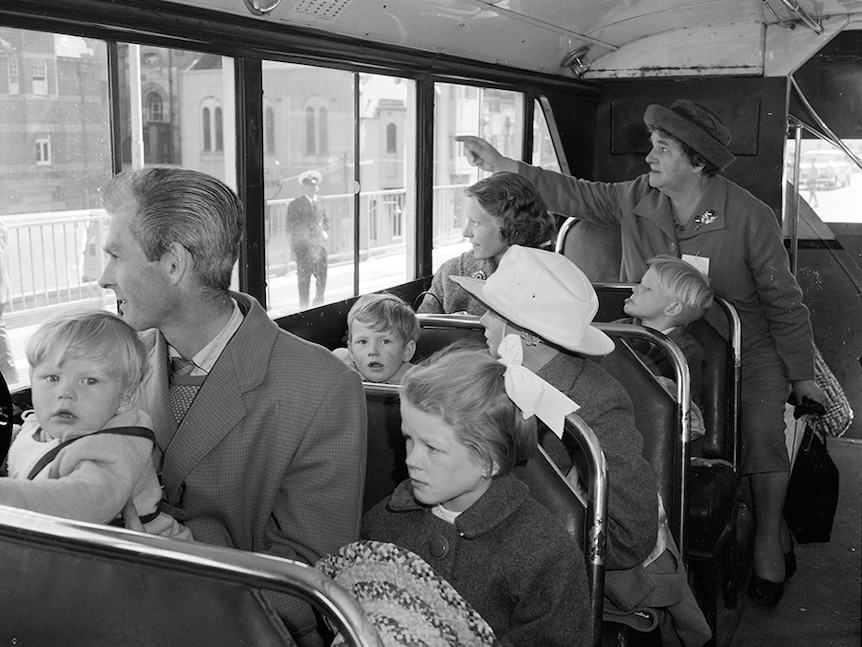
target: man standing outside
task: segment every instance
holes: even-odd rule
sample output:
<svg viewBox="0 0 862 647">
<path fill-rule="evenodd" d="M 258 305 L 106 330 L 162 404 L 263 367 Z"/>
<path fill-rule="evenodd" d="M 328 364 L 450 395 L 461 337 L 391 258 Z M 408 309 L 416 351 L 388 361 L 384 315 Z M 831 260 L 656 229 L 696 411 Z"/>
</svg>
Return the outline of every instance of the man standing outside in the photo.
<svg viewBox="0 0 862 647">
<path fill-rule="evenodd" d="M 365 467 L 366 420 L 364 395 L 358 375 L 327 351 L 278 328 L 253 297 L 229 290 L 232 267 L 237 260 L 243 224 L 242 210 L 236 194 L 215 178 L 196 171 L 171 168 L 147 168 L 118 174 L 107 186 L 103 198 L 111 221 L 105 248 L 109 258 L 99 284 L 116 292 L 119 313 L 143 335 L 151 371 L 142 390 L 142 405 L 151 415 L 157 443 L 156 460 L 170 513 L 191 528 L 197 541 L 280 556 L 310 563 L 358 537 Z M 272 595 L 271 602 L 300 645 L 321 645 L 311 607 L 293 597 Z"/>
<path fill-rule="evenodd" d="M 314 306 L 322 305 L 326 285 L 328 265 L 328 256 L 325 242 L 328 237 L 328 219 L 318 198 L 319 186 L 323 178 L 319 172 L 310 170 L 301 174 L 298 179 L 304 193 L 289 203 L 287 217 L 292 249 L 296 260 L 300 309 L 308 308 L 311 276 L 315 277 L 315 297 L 313 301 Z"/>
</svg>

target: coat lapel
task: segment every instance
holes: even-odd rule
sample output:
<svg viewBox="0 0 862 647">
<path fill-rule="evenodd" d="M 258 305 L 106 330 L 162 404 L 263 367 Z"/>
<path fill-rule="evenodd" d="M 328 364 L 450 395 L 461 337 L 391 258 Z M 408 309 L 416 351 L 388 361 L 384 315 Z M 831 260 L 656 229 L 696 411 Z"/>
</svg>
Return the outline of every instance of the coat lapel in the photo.
<svg viewBox="0 0 862 647">
<path fill-rule="evenodd" d="M 232 293 L 245 315 L 243 323 L 223 351 L 166 449 L 163 470 L 163 481 L 167 489 L 168 500 L 172 503 L 180 501 L 182 483 L 187 476 L 222 440 L 228 433 L 240 427 L 247 413 L 244 397 L 245 393 L 259 385 L 264 377 L 271 348 L 278 330 L 257 303 L 245 295 Z"/>
<path fill-rule="evenodd" d="M 647 193 L 633 209 L 633 214 L 652 222 L 670 240 L 675 240 L 676 236 L 673 220 L 670 199 L 665 196 L 660 191 L 652 190 Z"/>
<path fill-rule="evenodd" d="M 167 356 L 167 344 L 163 335 L 154 329 L 142 334 L 142 339 L 148 351 L 148 364 L 150 368 L 142 389 L 142 407 L 151 417 L 153 429 L 156 439 L 156 448 L 159 455 L 157 471 L 161 472 L 165 448 L 169 445 L 177 429 L 177 425 L 171 412 L 169 398 L 169 380 Z"/>
</svg>

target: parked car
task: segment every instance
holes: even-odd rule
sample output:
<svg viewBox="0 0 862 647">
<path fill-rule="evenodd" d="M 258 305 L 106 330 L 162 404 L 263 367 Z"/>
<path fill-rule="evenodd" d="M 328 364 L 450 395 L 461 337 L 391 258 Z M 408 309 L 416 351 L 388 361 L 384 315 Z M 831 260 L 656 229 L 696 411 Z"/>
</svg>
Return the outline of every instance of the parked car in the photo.
<svg viewBox="0 0 862 647">
<path fill-rule="evenodd" d="M 800 162 L 799 190 L 812 189 L 833 189 L 849 185 L 854 164 L 841 152 L 833 150 L 814 150 L 802 154 Z"/>
</svg>

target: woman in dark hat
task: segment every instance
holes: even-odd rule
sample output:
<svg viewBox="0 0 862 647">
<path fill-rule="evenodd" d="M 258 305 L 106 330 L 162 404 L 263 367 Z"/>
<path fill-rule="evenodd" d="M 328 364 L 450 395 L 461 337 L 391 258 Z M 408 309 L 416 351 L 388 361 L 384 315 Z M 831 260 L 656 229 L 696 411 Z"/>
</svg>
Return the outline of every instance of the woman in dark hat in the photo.
<svg viewBox="0 0 862 647">
<path fill-rule="evenodd" d="M 790 269 L 778 222 L 770 207 L 719 173 L 736 159 L 728 149 L 732 135 L 713 112 L 688 100 L 678 100 L 670 106 L 650 105 L 643 116 L 650 133 L 651 149 L 646 159 L 650 172 L 628 182 L 604 183 L 587 181 L 544 170 L 503 156 L 481 138 L 462 137 L 469 161 L 489 172 L 515 171 L 532 180 L 553 212 L 576 215 L 600 225 L 620 228 L 622 253 L 620 280 L 640 282 L 650 257 L 665 254 L 681 257 L 708 274 L 715 294 L 735 304 L 742 321 L 742 473 L 749 482 L 756 521 L 753 574 L 749 591 L 754 600 L 771 607 L 781 599 L 785 580 L 796 567 L 788 535 L 782 544 L 782 512 L 790 467 L 783 434 L 783 410 L 791 388 L 799 402 L 805 396 L 821 402 L 823 397 L 814 381 L 814 346 L 808 310 L 802 302 L 802 293 Z"/>
</svg>

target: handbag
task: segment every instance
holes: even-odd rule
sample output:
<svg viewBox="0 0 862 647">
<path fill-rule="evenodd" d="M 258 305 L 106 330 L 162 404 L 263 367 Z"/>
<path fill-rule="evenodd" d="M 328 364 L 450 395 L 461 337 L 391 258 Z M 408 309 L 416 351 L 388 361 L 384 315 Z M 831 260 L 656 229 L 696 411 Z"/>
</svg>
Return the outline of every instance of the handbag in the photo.
<svg viewBox="0 0 862 647">
<path fill-rule="evenodd" d="M 828 366 L 819 350 L 815 346 L 815 382 L 824 395 L 826 412 L 814 421 L 814 429 L 824 435 L 839 437 L 843 435 L 849 427 L 853 420 L 854 414 L 849 402 L 840 384 Z"/>
<path fill-rule="evenodd" d="M 839 492 L 839 472 L 828 451 L 826 444 L 826 435 L 815 431 L 812 420 L 806 424 L 800 447 L 790 476 L 783 514 L 789 528 L 799 543 L 825 542 L 830 541 L 832 527 L 837 508 Z"/>
</svg>

